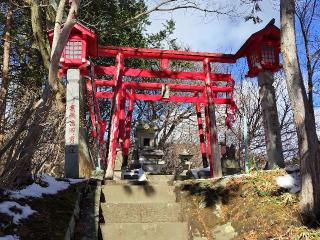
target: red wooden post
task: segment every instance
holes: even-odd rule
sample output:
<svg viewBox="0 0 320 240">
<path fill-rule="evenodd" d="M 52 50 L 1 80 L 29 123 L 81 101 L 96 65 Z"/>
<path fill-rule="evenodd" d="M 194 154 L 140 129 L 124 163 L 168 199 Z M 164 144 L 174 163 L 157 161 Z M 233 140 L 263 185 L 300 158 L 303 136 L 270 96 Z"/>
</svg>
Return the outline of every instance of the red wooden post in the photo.
<svg viewBox="0 0 320 240">
<path fill-rule="evenodd" d="M 92 84 L 91 80 L 87 80 L 86 83 L 87 96 L 88 106 L 88 110 L 90 114 L 90 116 L 92 127 L 92 137 L 97 137 L 98 131 L 97 133 L 96 124 L 96 119 L 94 105 Z"/>
<path fill-rule="evenodd" d="M 168 69 L 169 65 L 169 60 L 167 59 L 160 59 L 160 67 L 162 70 L 167 69 Z"/>
<path fill-rule="evenodd" d="M 134 105 L 134 101 L 133 99 L 129 99 L 128 106 L 128 110 L 126 118 L 125 136 L 124 144 L 123 149 L 123 162 L 122 167 L 126 167 L 128 164 L 128 158 L 130 143 L 130 137 L 131 127 L 132 117 Z M 133 90 L 131 90 L 131 93 L 133 93 Z"/>
<path fill-rule="evenodd" d="M 206 151 L 205 137 L 204 134 L 202 118 L 201 113 L 201 107 L 200 102 L 197 102 L 196 104 L 197 120 L 199 132 L 200 145 L 200 149 L 202 157 L 203 165 L 204 168 L 208 167 L 208 163 Z M 197 93 L 196 95 L 198 95 Z"/>
<path fill-rule="evenodd" d="M 210 61 L 207 57 L 203 62 L 203 69 L 205 76 L 205 88 L 207 103 L 207 107 L 208 123 L 207 128 L 209 131 L 209 135 L 210 143 L 211 153 L 211 158 L 209 158 L 210 163 L 210 171 L 211 177 L 217 177 L 217 178 L 222 176 L 221 163 L 220 157 L 219 154 L 219 147 L 217 141 L 217 130 L 216 123 L 215 108 L 214 97 L 213 90 L 212 92 L 213 86 L 212 81 L 210 77 L 211 70 Z"/>
<path fill-rule="evenodd" d="M 207 151 L 207 155 L 209 160 L 210 172 L 210 176 L 213 177 L 213 172 L 214 164 L 212 155 L 211 142 L 211 134 L 209 124 L 210 124 L 209 117 L 208 103 L 206 103 L 205 108 L 205 116 L 206 130 L 205 128 L 206 133 Z"/>
<path fill-rule="evenodd" d="M 101 168 L 101 165 L 106 165 L 106 159 L 104 159 L 104 151 L 102 146 L 104 143 L 104 135 L 106 123 L 102 120 L 100 112 L 99 103 L 96 95 L 97 91 L 97 86 L 94 80 L 96 78 L 95 71 L 95 67 L 93 63 L 91 63 L 91 67 L 90 76 L 91 79 L 90 82 L 87 82 L 87 88 L 92 87 L 87 91 L 91 91 L 93 103 L 93 106 L 95 121 L 91 123 L 95 125 L 93 125 L 95 129 L 96 133 L 94 136 L 96 139 L 97 147 L 99 156 L 98 157 L 98 167 Z"/>
<path fill-rule="evenodd" d="M 98 162 L 100 169 L 102 164 L 104 168 L 106 163 L 105 155 L 105 151 L 103 147 L 101 146 L 103 146 L 105 142 L 104 141 L 104 136 L 106 129 L 107 122 L 103 120 L 102 119 L 100 123 L 99 121 L 99 132 L 98 137 L 99 135 L 98 141 L 99 147 L 98 145 L 99 157 L 98 161 L 99 160 L 100 160 L 99 163 Z"/>
<path fill-rule="evenodd" d="M 108 179 L 113 179 L 114 169 L 115 164 L 116 152 L 117 143 L 119 132 L 119 117 L 121 104 L 122 86 L 122 79 L 124 64 L 124 59 L 123 55 L 120 51 L 116 57 L 116 72 L 114 76 L 115 86 L 114 93 L 111 116 L 111 126 L 109 136 L 109 141 L 108 158 L 107 156 L 108 162 L 107 169 L 105 174 L 105 178 Z"/>
<path fill-rule="evenodd" d="M 124 89 L 122 87 L 121 92 L 120 108 L 119 119 L 119 137 L 121 141 L 121 147 L 123 151 L 124 137 L 125 139 L 125 105 L 126 101 L 125 96 L 123 93 Z"/>
</svg>

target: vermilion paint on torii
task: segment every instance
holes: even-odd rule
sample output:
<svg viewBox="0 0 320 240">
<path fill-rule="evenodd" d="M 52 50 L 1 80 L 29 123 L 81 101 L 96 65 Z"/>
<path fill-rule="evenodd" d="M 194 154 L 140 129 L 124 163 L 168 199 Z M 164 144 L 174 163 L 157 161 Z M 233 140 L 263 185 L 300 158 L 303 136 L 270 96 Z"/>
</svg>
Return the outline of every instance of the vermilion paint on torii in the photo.
<svg viewBox="0 0 320 240">
<path fill-rule="evenodd" d="M 218 175 L 220 174 L 214 164 L 220 164 L 216 155 L 217 149 L 217 130 L 215 124 L 215 104 L 226 104 L 226 124 L 230 125 L 233 119 L 236 108 L 233 98 L 234 82 L 230 74 L 218 74 L 211 71 L 210 63 L 235 63 L 238 58 L 247 57 L 249 68 L 248 76 L 253 77 L 262 69 L 266 68 L 272 71 L 276 71 L 280 68 L 279 59 L 280 32 L 272 20 L 266 27 L 251 36 L 236 54 L 227 54 L 153 49 L 103 46 L 98 46 L 96 33 L 78 22 L 72 31 L 60 61 L 61 67 L 60 73 L 64 74 L 67 68 L 80 68 L 83 76 L 87 77 L 86 86 L 89 110 L 93 128 L 92 136 L 97 138 L 97 142 L 100 147 L 107 143 L 107 155 L 100 151 L 100 157 L 106 168 L 106 176 L 112 178 L 116 154 L 117 143 L 120 141 L 124 159 L 124 166 L 127 162 L 130 142 L 131 121 L 134 104 L 136 100 L 194 103 L 196 108 L 200 142 L 200 148 L 203 160 L 203 166 L 207 166 L 209 161 L 212 177 L 214 172 Z M 156 70 L 133 68 L 126 67 L 123 62 L 127 58 L 155 59 L 159 61 L 160 69 Z M 104 142 L 103 137 L 106 130 L 106 121 L 102 119 L 98 102 L 99 97 L 110 99 L 112 103 L 111 119 L 108 130 L 109 142 Z M 177 60 L 197 62 L 203 65 L 202 71 L 174 71 L 170 69 L 170 61 Z M 95 66 L 89 61 L 89 57 L 93 58 L 100 57 L 114 57 L 116 61 L 115 66 Z M 144 78 L 165 78 L 172 79 L 172 83 L 166 84 L 151 82 L 135 82 L 135 77 Z M 167 96 L 139 93 L 135 90 L 159 90 L 165 88 L 176 94 Z M 190 84 L 173 83 L 175 79 L 184 80 L 200 80 L 202 83 Z M 201 113 L 202 105 L 204 108 L 206 128 L 204 129 Z M 112 80 L 97 79 L 99 75 L 111 76 Z M 102 86 L 109 87 L 110 91 L 97 91 Z M 49 31 L 49 38 L 52 44 L 53 31 Z M 190 92 L 189 97 L 184 94 L 178 95 L 182 92 Z M 130 81 L 123 81 L 123 77 L 129 77 Z M 219 93 L 224 93 L 225 97 L 219 97 Z M 128 102 L 128 109 L 126 114 L 126 102 Z M 224 82 L 223 86 L 217 82 Z"/>
<path fill-rule="evenodd" d="M 107 177 L 109 172 L 111 177 L 115 161 L 118 138 L 122 144 L 122 149 L 124 161 L 124 166 L 127 162 L 130 142 L 130 133 L 133 103 L 138 100 L 151 101 L 162 101 L 175 102 L 194 103 L 196 107 L 199 128 L 200 148 L 203 160 L 204 167 L 208 167 L 208 160 L 212 171 L 210 176 L 213 176 L 214 162 L 214 157 L 210 143 L 217 144 L 217 133 L 211 132 L 210 124 L 213 120 L 209 116 L 209 105 L 219 104 L 223 104 L 227 105 L 232 113 L 236 110 L 236 106 L 232 97 L 234 86 L 234 82 L 230 74 L 218 74 L 212 73 L 209 65 L 212 62 L 235 63 L 235 60 L 232 55 L 179 51 L 167 50 L 149 49 L 110 47 L 99 47 L 98 52 L 98 56 L 103 57 L 116 57 L 116 62 L 115 66 L 95 66 L 94 69 L 95 74 L 113 76 L 112 80 L 95 79 L 96 86 L 101 86 L 112 87 L 112 91 L 106 92 L 96 92 L 95 98 L 108 98 L 112 99 L 113 108 L 111 122 L 108 154 L 107 155 Z M 176 94 L 165 97 L 160 94 L 151 94 L 137 93 L 136 90 L 160 90 L 164 87 L 164 83 L 144 82 L 135 82 L 133 77 L 151 78 L 163 78 L 185 80 L 201 80 L 201 83 L 197 82 L 194 84 L 170 83 L 165 86 Z M 129 58 L 158 59 L 160 63 L 160 70 L 140 69 L 125 67 L 124 62 L 125 58 Z M 175 71 L 169 70 L 169 62 L 176 60 L 182 60 L 202 63 L 203 67 L 203 71 L 195 72 Z M 201 110 L 201 105 L 205 107 L 206 136 L 202 125 Z M 125 118 L 124 109 L 124 101 L 129 101 L 129 107 L 127 116 Z M 218 93 L 227 93 L 225 98 L 218 97 Z M 123 77 L 132 77 L 132 81 L 123 81 Z M 225 82 L 224 86 L 218 86 L 216 82 Z M 192 93 L 189 97 L 182 93 L 188 92 Z M 125 129 L 126 135 L 121 131 Z"/>
</svg>

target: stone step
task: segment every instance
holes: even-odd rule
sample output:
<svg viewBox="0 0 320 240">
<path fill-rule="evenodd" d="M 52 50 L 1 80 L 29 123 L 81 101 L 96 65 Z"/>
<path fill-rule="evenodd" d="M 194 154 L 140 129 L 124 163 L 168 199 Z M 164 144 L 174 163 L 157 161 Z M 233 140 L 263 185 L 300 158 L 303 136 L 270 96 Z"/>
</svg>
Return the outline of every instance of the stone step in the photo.
<svg viewBox="0 0 320 240">
<path fill-rule="evenodd" d="M 101 225 L 102 236 L 104 240 L 165 240 L 189 240 L 188 233 L 188 224 L 185 222 L 176 222 L 162 223 L 156 222 L 154 223 L 108 223 Z"/>
<path fill-rule="evenodd" d="M 174 175 L 151 175 L 151 174 L 147 176 L 148 181 L 155 183 L 160 182 L 164 182 L 173 181 L 174 179 Z"/>
<path fill-rule="evenodd" d="M 138 181 L 137 177 L 133 176 L 136 178 L 126 179 L 119 179 L 109 180 L 104 184 L 107 185 L 127 185 L 125 184 L 132 185 L 165 185 L 169 186 L 173 185 L 172 182 L 172 180 L 157 180 L 152 178 L 151 180 L 148 179 L 147 181 Z M 149 178 L 149 176 L 147 177 Z"/>
<path fill-rule="evenodd" d="M 146 183 L 158 185 L 159 184 L 164 185 L 162 184 L 166 184 L 175 180 L 174 177 L 175 179 L 174 175 L 153 175 L 149 174 L 151 175 L 147 175 L 147 179 Z M 144 182 L 139 182 L 136 174 L 131 178 L 133 179 L 121 179 L 121 171 L 115 171 L 114 174 L 114 179 L 112 180 L 107 181 L 106 185 L 107 184 L 111 183 L 114 184 L 121 184 L 132 183 L 141 184 Z M 179 175 L 177 180 L 178 180 L 182 177 L 180 176 Z"/>
<path fill-rule="evenodd" d="M 105 222 L 108 223 L 141 223 L 164 222 L 176 222 L 183 221 L 181 207 L 179 203 L 128 203 L 114 204 L 105 203 L 100 205 L 101 206 Z"/>
<path fill-rule="evenodd" d="M 111 184 L 103 185 L 102 190 L 107 204 L 108 203 L 162 203 L 172 203 L 176 202 L 176 198 L 174 190 L 174 187 L 170 186 L 166 184 L 160 185 L 150 185 L 148 184 L 140 185 L 120 184 Z"/>
</svg>

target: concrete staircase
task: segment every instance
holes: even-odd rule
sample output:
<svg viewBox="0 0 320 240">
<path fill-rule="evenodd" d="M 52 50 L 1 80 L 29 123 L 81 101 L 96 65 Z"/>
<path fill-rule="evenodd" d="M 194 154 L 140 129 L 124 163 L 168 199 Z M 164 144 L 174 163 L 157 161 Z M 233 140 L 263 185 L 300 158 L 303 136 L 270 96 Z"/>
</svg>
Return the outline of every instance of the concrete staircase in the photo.
<svg viewBox="0 0 320 240">
<path fill-rule="evenodd" d="M 188 225 L 183 216 L 180 204 L 176 202 L 176 195 L 174 191 L 174 187 L 167 183 L 168 178 L 161 176 L 152 176 L 150 181 L 144 183 L 124 181 L 122 180 L 105 182 L 107 183 L 101 188 L 106 201 L 101 203 L 101 208 L 105 223 L 100 225 L 102 235 L 104 240 L 189 240 Z"/>
</svg>

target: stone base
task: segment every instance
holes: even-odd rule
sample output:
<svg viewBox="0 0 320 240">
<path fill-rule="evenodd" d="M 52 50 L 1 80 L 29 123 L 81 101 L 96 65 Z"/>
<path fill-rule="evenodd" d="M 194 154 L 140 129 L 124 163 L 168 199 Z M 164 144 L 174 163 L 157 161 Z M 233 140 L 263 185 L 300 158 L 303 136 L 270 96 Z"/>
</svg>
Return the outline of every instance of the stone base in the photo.
<svg viewBox="0 0 320 240">
<path fill-rule="evenodd" d="M 139 170 L 137 169 L 133 169 L 131 170 L 126 170 L 122 171 L 122 179 L 127 180 L 138 180 L 139 178 Z"/>
<path fill-rule="evenodd" d="M 102 181 L 104 178 L 104 170 L 100 169 L 95 169 L 97 170 L 92 171 L 91 176 L 92 179 L 96 179 Z"/>
<path fill-rule="evenodd" d="M 143 167 L 142 167 L 144 171 L 154 174 L 160 174 L 165 166 L 164 164 L 158 165 L 160 164 L 143 164 Z"/>
<path fill-rule="evenodd" d="M 242 171 L 241 170 L 240 168 L 224 168 L 222 169 L 224 177 L 226 175 L 231 175 L 238 174 Z"/>
</svg>

